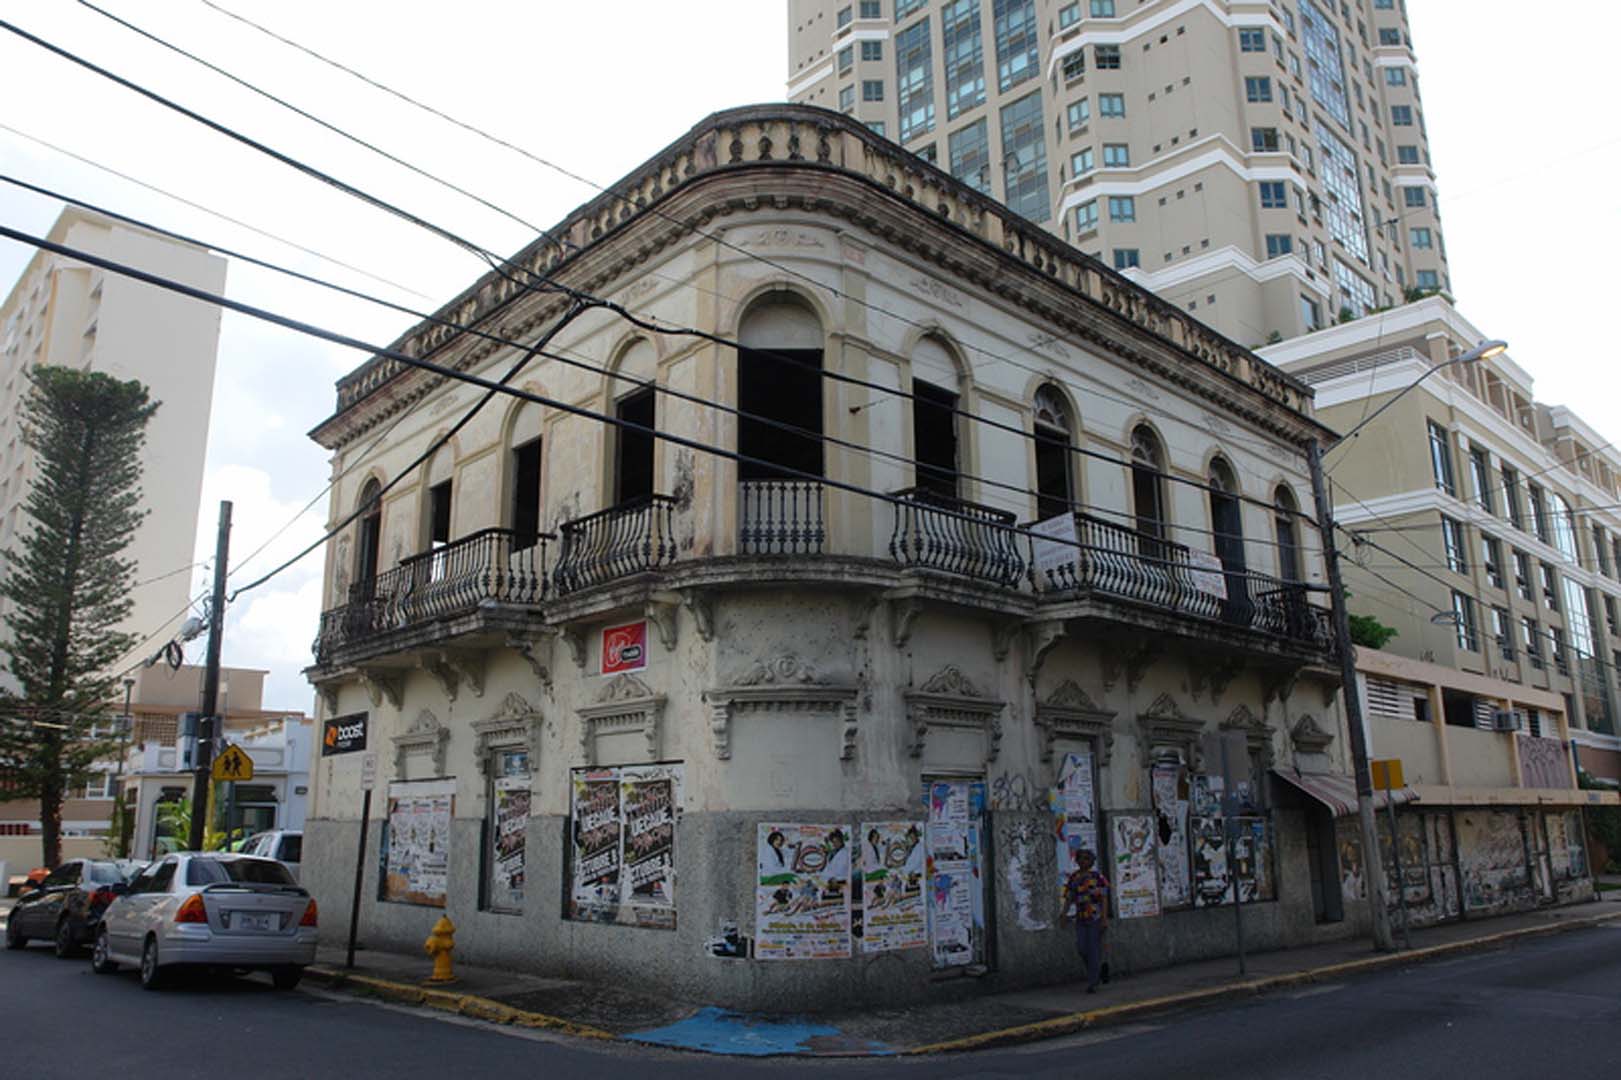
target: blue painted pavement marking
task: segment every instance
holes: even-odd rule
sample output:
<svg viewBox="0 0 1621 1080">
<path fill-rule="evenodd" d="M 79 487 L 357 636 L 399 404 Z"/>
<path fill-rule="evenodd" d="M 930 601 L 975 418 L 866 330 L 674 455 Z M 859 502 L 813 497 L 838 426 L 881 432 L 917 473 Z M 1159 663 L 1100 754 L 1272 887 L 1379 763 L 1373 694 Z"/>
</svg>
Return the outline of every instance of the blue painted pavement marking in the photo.
<svg viewBox="0 0 1621 1080">
<path fill-rule="evenodd" d="M 723 1054 L 754 1056 L 841 1054 L 889 1055 L 896 1052 L 885 1044 L 846 1036 L 837 1027 L 792 1019 L 771 1019 L 707 1006 L 688 1018 L 663 1027 L 625 1035 L 625 1039 L 664 1046 Z"/>
</svg>

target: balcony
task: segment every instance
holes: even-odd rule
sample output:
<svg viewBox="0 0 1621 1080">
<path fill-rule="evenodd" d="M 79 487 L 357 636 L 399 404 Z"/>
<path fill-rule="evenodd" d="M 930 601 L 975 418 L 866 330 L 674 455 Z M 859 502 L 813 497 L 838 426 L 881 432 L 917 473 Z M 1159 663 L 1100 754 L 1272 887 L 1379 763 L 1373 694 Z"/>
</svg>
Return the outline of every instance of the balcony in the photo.
<svg viewBox="0 0 1621 1080">
<path fill-rule="evenodd" d="M 560 527 L 560 549 L 553 582 L 558 597 L 626 577 L 660 569 L 673 562 L 676 552 L 673 528 L 673 513 L 676 503 L 673 497 L 654 494 L 567 522 Z"/>
<path fill-rule="evenodd" d="M 1032 574 L 1034 588 L 1044 600 L 1058 601 L 1091 596 L 1124 601 L 1165 612 L 1263 634 L 1320 651 L 1332 650 L 1334 641 L 1329 611 L 1308 603 L 1306 586 L 1250 571 L 1229 571 L 1197 564 L 1190 549 L 1086 514 L 1075 514 L 1076 542 L 1071 560 L 1058 553 Z"/>
<path fill-rule="evenodd" d="M 739 553 L 747 555 L 821 555 L 826 537 L 823 484 L 804 481 L 744 481 L 739 484 Z"/>
<path fill-rule="evenodd" d="M 317 666 L 327 668 L 422 644 L 442 643 L 449 633 L 444 624 L 493 604 L 537 608 L 547 593 L 546 547 L 551 538 L 547 533 L 522 541 L 513 530 L 495 528 L 483 530 L 433 550 L 408 558 L 371 580 L 350 585 L 348 602 L 323 613 L 313 649 Z"/>
<path fill-rule="evenodd" d="M 911 488 L 894 493 L 895 523 L 889 546 L 891 557 L 903 566 L 974 579 L 987 584 L 1015 587 L 1025 572 L 1024 541 L 1015 530 L 1015 515 L 920 488 Z"/>
</svg>

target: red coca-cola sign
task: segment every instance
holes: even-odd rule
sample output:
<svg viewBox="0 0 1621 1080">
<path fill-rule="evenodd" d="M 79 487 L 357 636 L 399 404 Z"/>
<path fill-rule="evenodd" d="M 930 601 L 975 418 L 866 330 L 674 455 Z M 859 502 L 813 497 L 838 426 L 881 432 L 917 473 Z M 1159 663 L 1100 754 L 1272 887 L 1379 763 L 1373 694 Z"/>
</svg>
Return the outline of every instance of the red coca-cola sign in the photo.
<svg viewBox="0 0 1621 1080">
<path fill-rule="evenodd" d="M 643 670 L 647 665 L 647 622 L 643 620 L 638 622 L 605 628 L 602 633 L 601 662 L 601 673 L 606 675 Z"/>
</svg>

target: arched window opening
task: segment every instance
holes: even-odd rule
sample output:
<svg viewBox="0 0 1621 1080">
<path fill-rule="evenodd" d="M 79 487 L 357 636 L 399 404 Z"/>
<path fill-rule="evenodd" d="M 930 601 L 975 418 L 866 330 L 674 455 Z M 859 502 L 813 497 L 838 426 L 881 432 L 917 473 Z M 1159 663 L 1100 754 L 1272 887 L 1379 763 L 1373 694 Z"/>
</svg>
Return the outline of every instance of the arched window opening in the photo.
<svg viewBox="0 0 1621 1080">
<path fill-rule="evenodd" d="M 1038 520 L 1045 520 L 1073 512 L 1075 503 L 1070 456 L 1073 430 L 1064 398 L 1057 388 L 1047 384 L 1038 389 L 1034 402 L 1035 423 L 1034 428 Z"/>
<path fill-rule="evenodd" d="M 1297 522 L 1297 505 L 1293 495 L 1287 487 L 1280 485 L 1274 494 L 1275 518 L 1275 535 L 1277 544 L 1280 576 L 1285 582 L 1298 583 L 1303 581 Z"/>
<path fill-rule="evenodd" d="M 1146 558 L 1163 559 L 1166 555 L 1164 545 L 1168 525 L 1163 482 L 1164 458 L 1157 436 L 1145 425 L 1141 425 L 1132 432 L 1132 482 L 1136 529 L 1139 535 L 1140 550 Z"/>
<path fill-rule="evenodd" d="M 912 351 L 914 457 L 917 488 L 949 500 L 959 497 L 959 451 L 957 421 L 959 394 L 956 365 L 950 353 L 940 341 L 925 336 Z"/>
<path fill-rule="evenodd" d="M 1234 473 L 1229 463 L 1219 457 L 1212 460 L 1208 479 L 1214 551 L 1222 566 L 1227 594 L 1223 602 L 1223 617 L 1231 622 L 1248 623 L 1250 610 L 1247 583 L 1241 504 L 1237 496 L 1238 487 Z"/>
<path fill-rule="evenodd" d="M 739 409 L 745 414 L 738 423 L 738 450 L 747 460 L 739 463 L 739 476 L 742 481 L 803 480 L 803 474 L 825 476 L 823 444 L 823 330 L 815 314 L 800 301 L 782 296 L 754 306 L 746 315 L 739 329 L 738 380 Z"/>
<path fill-rule="evenodd" d="M 360 501 L 362 513 L 358 523 L 358 530 L 354 586 L 361 598 L 370 598 L 379 568 L 381 528 L 381 485 L 375 478 L 363 485 Z"/>
</svg>

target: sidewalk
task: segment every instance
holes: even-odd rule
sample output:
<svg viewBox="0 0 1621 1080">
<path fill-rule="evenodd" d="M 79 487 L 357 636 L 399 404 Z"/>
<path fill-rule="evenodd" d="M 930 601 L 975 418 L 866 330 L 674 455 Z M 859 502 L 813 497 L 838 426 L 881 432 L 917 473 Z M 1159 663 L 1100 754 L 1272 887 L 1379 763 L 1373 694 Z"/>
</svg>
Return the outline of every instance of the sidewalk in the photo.
<svg viewBox="0 0 1621 1080">
<path fill-rule="evenodd" d="M 753 1015 L 644 995 L 617 988 L 458 964 L 456 984 L 432 989 L 420 983 L 430 969 L 428 958 L 367 950 L 357 953 L 357 969 L 345 973 L 342 949 L 323 949 L 309 977 L 330 986 L 502 1023 L 555 1030 L 583 1038 L 628 1041 L 722 1054 L 840 1056 L 946 1052 L 1050 1038 L 1092 1027 L 1313 982 L 1331 980 L 1621 919 L 1621 900 L 1599 900 L 1586 904 L 1414 930 L 1412 952 L 1374 954 L 1365 939 L 1250 956 L 1245 977 L 1238 977 L 1235 957 L 1201 962 L 1133 975 L 1088 996 L 1080 983 L 995 994 L 963 1001 L 799 1018 Z"/>
</svg>

